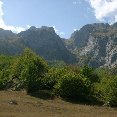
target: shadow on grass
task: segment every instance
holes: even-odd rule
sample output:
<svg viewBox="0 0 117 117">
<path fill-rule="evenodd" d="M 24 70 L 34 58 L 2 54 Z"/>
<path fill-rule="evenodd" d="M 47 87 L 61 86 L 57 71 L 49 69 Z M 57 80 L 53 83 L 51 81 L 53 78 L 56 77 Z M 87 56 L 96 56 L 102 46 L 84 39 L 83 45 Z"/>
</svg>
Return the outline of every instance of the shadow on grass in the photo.
<svg viewBox="0 0 117 117">
<path fill-rule="evenodd" d="M 63 98 L 61 99 L 67 102 L 69 102 L 73 104 L 78 104 L 87 105 L 91 105 L 102 106 L 103 104 L 104 103 L 100 102 L 94 98 L 92 97 L 88 98 L 90 99 L 78 98 L 80 99 L 76 98 L 78 99 L 74 98 Z"/>
<path fill-rule="evenodd" d="M 62 97 L 61 99 L 67 102 L 69 102 L 73 104 L 77 104 L 90 105 L 102 106 L 103 104 L 104 103 L 97 101 L 99 100 L 95 100 L 97 99 L 93 97 L 81 98 L 77 99 L 79 98 L 68 98 Z M 29 94 L 30 95 L 34 97 L 46 100 L 51 100 L 55 98 L 57 96 L 53 95 L 52 90 L 39 90 L 39 91 Z"/>
<path fill-rule="evenodd" d="M 29 94 L 30 95 L 34 97 L 46 100 L 51 99 L 55 98 L 54 97 L 52 94 L 52 91 L 50 90 L 39 90 L 39 91 Z"/>
</svg>

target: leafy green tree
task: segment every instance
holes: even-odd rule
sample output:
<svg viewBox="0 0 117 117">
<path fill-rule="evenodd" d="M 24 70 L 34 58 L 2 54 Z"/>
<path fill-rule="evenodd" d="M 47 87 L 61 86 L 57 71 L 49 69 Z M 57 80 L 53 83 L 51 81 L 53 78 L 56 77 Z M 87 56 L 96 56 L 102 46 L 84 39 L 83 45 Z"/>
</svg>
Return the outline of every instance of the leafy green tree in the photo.
<svg viewBox="0 0 117 117">
<path fill-rule="evenodd" d="M 4 70 L 2 69 L 7 69 L 12 63 L 12 59 L 13 61 L 14 57 L 4 55 L 0 55 L 0 71 Z"/>
<path fill-rule="evenodd" d="M 12 62 L 14 58 L 14 57 L 4 55 L 0 55 L 0 90 L 3 90 L 6 86 L 6 85 L 9 80 L 9 75 L 10 69 L 9 68 L 12 63 Z"/>
<path fill-rule="evenodd" d="M 93 68 L 90 67 L 86 65 L 81 69 L 81 74 L 82 74 L 86 77 L 91 81 L 91 83 L 99 82 L 99 80 L 100 80 L 98 75 Z"/>
<path fill-rule="evenodd" d="M 64 68 L 57 68 L 53 67 L 49 69 L 47 74 L 46 75 L 42 80 L 42 83 L 43 89 L 52 90 L 54 89 L 54 87 L 58 81 L 58 80 L 62 78 L 62 76 L 68 71 Z"/>
<path fill-rule="evenodd" d="M 9 78 L 9 69 L 4 69 L 0 71 L 0 90 L 1 90 L 5 89 L 7 82 L 8 84 Z"/>
<path fill-rule="evenodd" d="M 88 94 L 89 96 L 90 88 L 90 81 L 86 78 L 78 74 L 78 75 L 71 73 L 67 73 L 65 74 L 64 74 L 55 86 L 55 93 L 56 93 L 61 96 L 65 98 L 73 99 L 82 100 L 82 101 L 87 98 Z"/>
<path fill-rule="evenodd" d="M 113 76 L 108 76 L 110 75 L 103 77 L 100 82 L 101 83 L 96 83 L 95 86 L 95 92 L 94 90 L 95 95 L 98 99 L 100 101 L 104 103 L 105 104 L 110 104 L 112 106 L 117 106 L 117 89 L 116 91 L 117 87 L 117 77 Z"/>
<path fill-rule="evenodd" d="M 25 88 L 26 88 L 28 93 L 38 90 L 40 81 L 43 76 L 44 78 L 44 76 L 48 69 L 46 62 L 40 57 L 36 55 L 33 51 L 29 49 L 25 49 L 23 54 L 17 58 L 14 62 L 14 63 L 11 67 L 11 73 L 10 77 L 12 81 L 13 81 L 16 86 L 15 87 L 16 89 Z"/>
</svg>

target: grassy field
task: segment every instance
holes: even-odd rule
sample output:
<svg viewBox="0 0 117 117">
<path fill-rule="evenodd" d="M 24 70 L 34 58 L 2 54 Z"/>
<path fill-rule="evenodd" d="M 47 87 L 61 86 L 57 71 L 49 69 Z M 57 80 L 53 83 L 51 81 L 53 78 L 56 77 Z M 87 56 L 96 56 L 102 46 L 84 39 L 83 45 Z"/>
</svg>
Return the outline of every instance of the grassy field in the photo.
<svg viewBox="0 0 117 117">
<path fill-rule="evenodd" d="M 50 100 L 46 100 L 33 97 L 32 97 L 28 95 L 27 96 L 25 92 L 17 92 L 5 91 L 1 91 L 0 94 L 0 117 L 117 117 L 117 109 L 113 108 L 105 107 L 91 106 L 87 105 L 73 104 L 69 102 L 66 102 L 62 100 L 58 99 Z M 10 104 L 10 101 L 13 100 L 17 102 L 17 104 Z"/>
</svg>

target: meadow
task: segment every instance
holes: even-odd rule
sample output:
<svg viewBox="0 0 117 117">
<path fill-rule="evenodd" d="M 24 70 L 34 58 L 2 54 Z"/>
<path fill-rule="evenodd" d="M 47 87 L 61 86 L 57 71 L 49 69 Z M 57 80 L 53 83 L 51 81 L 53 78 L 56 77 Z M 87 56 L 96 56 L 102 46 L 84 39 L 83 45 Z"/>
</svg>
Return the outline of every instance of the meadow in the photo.
<svg viewBox="0 0 117 117">
<path fill-rule="evenodd" d="M 0 91 L 0 117 L 117 117 L 117 109 L 109 107 L 97 106 L 93 106 L 80 104 L 76 104 L 69 102 L 64 101 L 58 98 L 56 98 L 53 100 L 48 99 L 46 100 L 39 98 L 37 98 L 27 95 L 26 92 L 20 91 L 21 92 L 13 91 Z M 17 104 L 12 104 L 8 103 L 12 100 L 13 100 L 17 102 Z"/>
</svg>

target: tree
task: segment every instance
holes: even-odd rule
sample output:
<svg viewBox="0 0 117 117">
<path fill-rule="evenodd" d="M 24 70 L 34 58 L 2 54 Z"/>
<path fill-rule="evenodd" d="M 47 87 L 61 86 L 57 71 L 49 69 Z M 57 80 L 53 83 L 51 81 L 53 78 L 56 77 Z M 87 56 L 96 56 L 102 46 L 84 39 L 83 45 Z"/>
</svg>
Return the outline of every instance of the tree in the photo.
<svg viewBox="0 0 117 117">
<path fill-rule="evenodd" d="M 15 82 L 14 84 L 17 85 L 14 87 L 19 88 L 26 88 L 28 93 L 30 93 L 34 91 L 38 90 L 41 77 L 42 78 L 43 78 L 48 69 L 47 64 L 42 58 L 36 55 L 33 51 L 29 49 L 25 49 L 22 55 L 15 60 L 13 65 L 11 67 L 11 76 L 10 74 L 11 80 Z"/>
<path fill-rule="evenodd" d="M 4 89 L 5 88 L 8 81 L 9 81 L 9 77 L 10 69 L 9 68 L 12 63 L 12 62 L 14 58 L 14 57 L 4 55 L 0 55 L 0 90 Z"/>
<path fill-rule="evenodd" d="M 86 65 L 81 69 L 81 74 L 83 74 L 85 78 L 86 76 L 91 82 L 92 83 L 99 82 L 99 80 L 100 80 L 98 75 L 93 68 L 90 67 Z"/>
<path fill-rule="evenodd" d="M 110 106 L 117 106 L 117 89 L 116 91 L 117 87 L 117 75 L 116 77 L 114 76 L 106 76 L 102 78 L 100 82 L 100 83 L 95 84 L 95 94 L 99 101 L 103 102 L 105 105 L 110 104 Z"/>
<path fill-rule="evenodd" d="M 90 81 L 86 78 L 83 76 L 79 74 L 78 75 L 73 73 L 67 72 L 66 71 L 66 75 L 65 73 L 61 78 L 62 79 L 59 79 L 57 84 L 55 86 L 55 93 L 56 93 L 62 97 L 72 99 L 82 100 L 82 101 L 86 99 L 88 97 L 90 90 Z"/>
</svg>

